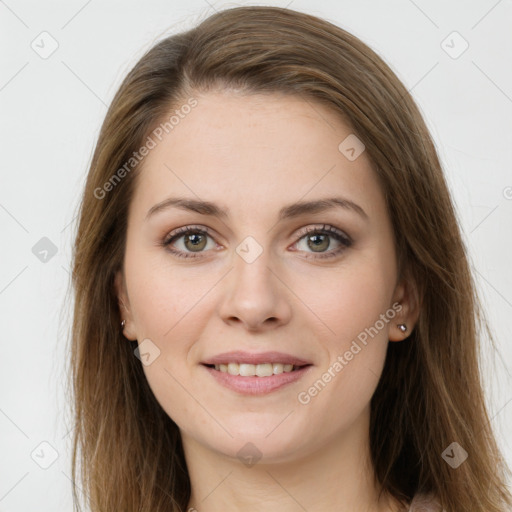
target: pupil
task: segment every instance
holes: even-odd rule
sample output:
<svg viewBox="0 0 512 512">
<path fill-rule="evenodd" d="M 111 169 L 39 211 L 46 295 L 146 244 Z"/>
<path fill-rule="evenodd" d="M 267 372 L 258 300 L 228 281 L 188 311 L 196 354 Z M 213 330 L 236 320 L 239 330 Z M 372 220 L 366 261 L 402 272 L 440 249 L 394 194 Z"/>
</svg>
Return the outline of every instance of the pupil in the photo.
<svg viewBox="0 0 512 512">
<path fill-rule="evenodd" d="M 321 239 L 323 238 L 321 237 L 326 237 L 326 235 L 318 234 L 310 236 L 310 240 L 316 239 L 315 240 L 313 243 L 315 248 L 322 248 L 326 249 L 328 247 L 321 247 L 322 242 L 325 245 L 326 238 Z M 327 246 L 329 245 L 327 242 Z"/>
<path fill-rule="evenodd" d="M 201 238 L 204 235 L 198 234 L 191 234 L 187 236 L 187 242 L 191 243 L 193 247 L 202 249 L 201 242 L 204 244 L 204 240 L 202 242 Z"/>
</svg>

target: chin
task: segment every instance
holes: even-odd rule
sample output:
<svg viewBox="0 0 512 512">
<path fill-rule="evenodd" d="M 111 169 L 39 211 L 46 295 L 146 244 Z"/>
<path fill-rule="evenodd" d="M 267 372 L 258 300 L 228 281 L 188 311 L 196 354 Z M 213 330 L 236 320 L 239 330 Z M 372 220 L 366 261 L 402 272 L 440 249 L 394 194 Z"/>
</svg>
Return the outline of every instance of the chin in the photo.
<svg viewBox="0 0 512 512">
<path fill-rule="evenodd" d="M 305 436 L 303 429 L 295 435 L 289 425 L 280 424 L 275 421 L 270 429 L 267 422 L 253 423 L 249 425 L 241 423 L 236 427 L 232 425 L 225 425 L 233 437 L 221 434 L 217 436 L 215 440 L 205 438 L 205 441 L 211 448 L 225 456 L 238 459 L 249 467 L 256 461 L 260 463 L 283 463 L 295 460 L 300 452 L 306 453 Z"/>
</svg>

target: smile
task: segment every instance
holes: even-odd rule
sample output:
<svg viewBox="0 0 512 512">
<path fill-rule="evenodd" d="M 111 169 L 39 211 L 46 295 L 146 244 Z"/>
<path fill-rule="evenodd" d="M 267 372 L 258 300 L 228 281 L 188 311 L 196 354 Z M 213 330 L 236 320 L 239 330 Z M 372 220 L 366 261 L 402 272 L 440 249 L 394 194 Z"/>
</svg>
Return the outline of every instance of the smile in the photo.
<svg viewBox="0 0 512 512">
<path fill-rule="evenodd" d="M 277 390 L 299 380 L 313 368 L 312 364 L 297 366 L 290 364 L 275 363 L 249 364 L 227 363 L 225 364 L 202 364 L 203 368 L 214 378 L 216 382 L 222 386 L 240 394 L 249 395 L 263 395 Z"/>
<path fill-rule="evenodd" d="M 232 375 L 239 375 L 245 377 L 257 376 L 258 377 L 268 377 L 268 376 L 291 372 L 300 367 L 296 365 L 279 363 L 271 363 L 253 364 L 243 363 L 241 364 L 233 362 L 230 363 L 213 365 L 215 370 Z"/>
</svg>

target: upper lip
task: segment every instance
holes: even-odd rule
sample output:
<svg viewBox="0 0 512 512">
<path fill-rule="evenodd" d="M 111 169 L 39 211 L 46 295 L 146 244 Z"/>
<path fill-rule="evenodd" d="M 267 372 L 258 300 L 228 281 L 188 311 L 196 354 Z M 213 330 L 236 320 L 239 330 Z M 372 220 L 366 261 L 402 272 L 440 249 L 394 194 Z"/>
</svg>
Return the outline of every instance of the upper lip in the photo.
<svg viewBox="0 0 512 512">
<path fill-rule="evenodd" d="M 256 353 L 252 353 L 243 351 L 232 351 L 230 352 L 226 352 L 213 356 L 202 362 L 202 364 L 223 364 L 233 362 L 241 364 L 252 364 L 275 363 L 292 364 L 296 366 L 302 366 L 312 364 L 311 362 L 295 356 L 281 352 L 273 351 Z"/>
</svg>

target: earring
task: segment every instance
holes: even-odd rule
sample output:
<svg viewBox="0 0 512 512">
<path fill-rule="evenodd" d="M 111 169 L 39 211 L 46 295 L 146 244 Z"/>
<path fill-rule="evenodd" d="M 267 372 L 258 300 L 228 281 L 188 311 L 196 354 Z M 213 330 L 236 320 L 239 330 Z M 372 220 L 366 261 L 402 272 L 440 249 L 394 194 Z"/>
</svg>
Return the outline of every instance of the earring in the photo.
<svg viewBox="0 0 512 512">
<path fill-rule="evenodd" d="M 406 324 L 398 324 L 397 326 L 399 330 L 403 333 L 405 333 L 407 331 L 407 327 Z"/>
<path fill-rule="evenodd" d="M 121 323 L 121 327 L 124 328 L 124 327 L 126 323 L 127 322 L 123 319 Z"/>
</svg>

